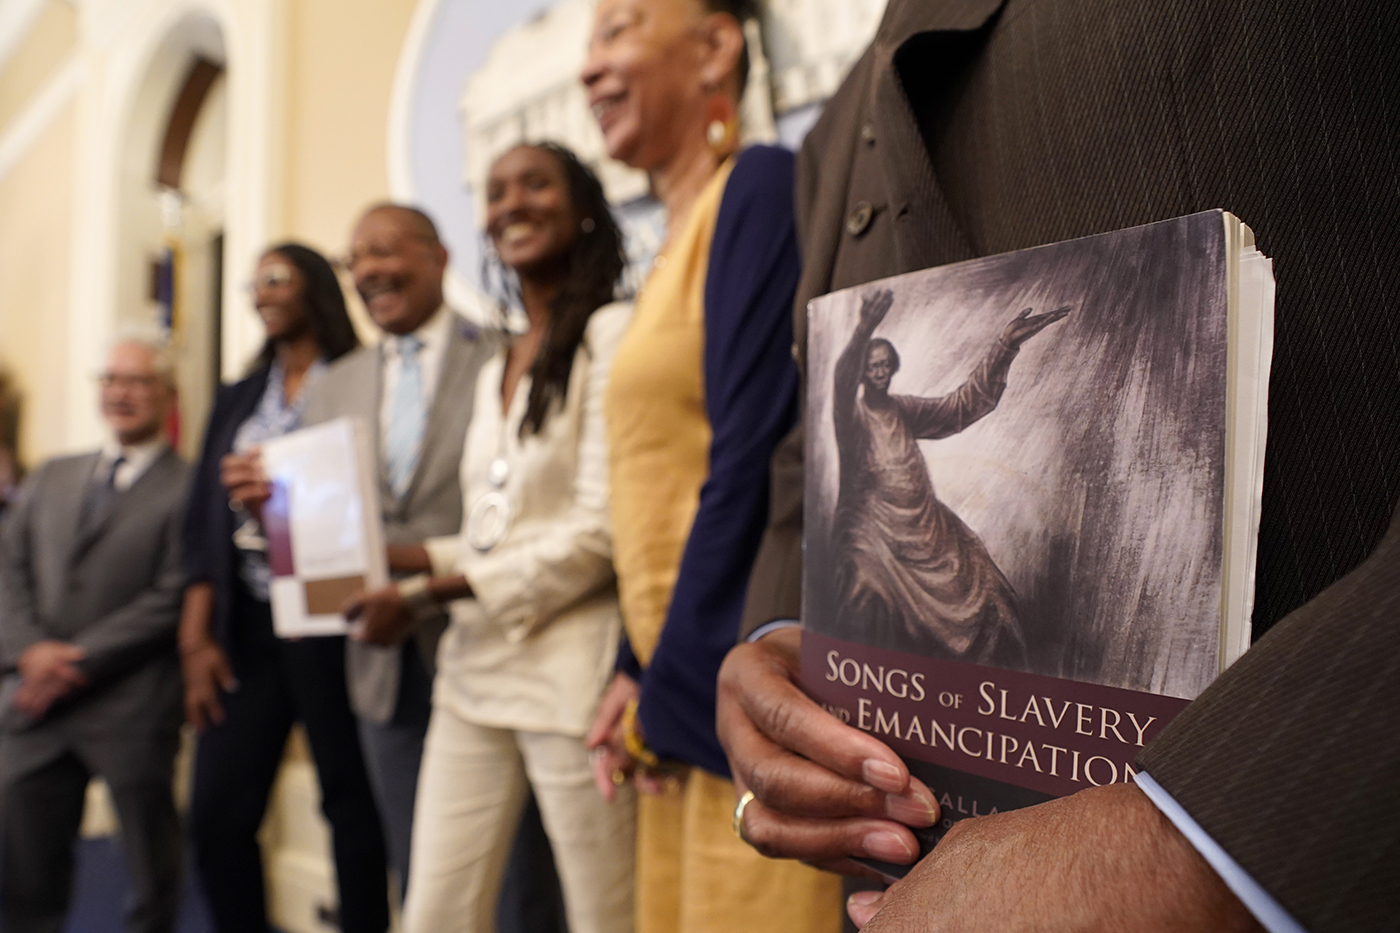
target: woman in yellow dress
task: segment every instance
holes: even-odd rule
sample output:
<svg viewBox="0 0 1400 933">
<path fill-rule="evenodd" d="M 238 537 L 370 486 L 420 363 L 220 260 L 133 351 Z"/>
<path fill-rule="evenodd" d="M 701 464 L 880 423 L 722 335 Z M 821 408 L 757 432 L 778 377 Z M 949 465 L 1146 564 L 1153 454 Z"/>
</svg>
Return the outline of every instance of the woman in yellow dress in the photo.
<svg viewBox="0 0 1400 933">
<path fill-rule="evenodd" d="M 782 148 L 738 146 L 737 106 L 747 78 L 748 58 L 742 24 L 754 14 L 751 2 L 728 0 L 600 0 L 583 79 L 609 155 L 648 173 L 653 191 L 667 211 L 667 237 L 638 299 L 632 325 L 619 348 L 607 397 L 615 560 L 627 639 L 588 741 L 596 747 L 595 776 L 605 793 L 634 775 L 644 795 L 639 804 L 637 924 L 640 933 L 721 931 L 836 931 L 841 919 L 839 880 L 800 863 L 767 860 L 736 837 L 730 827 L 736 797 L 714 725 L 715 681 L 722 658 L 736 640 L 748 574 L 766 521 L 770 454 L 797 415 L 797 372 L 791 356 L 791 304 L 799 269 L 792 208 L 793 157 Z"/>
</svg>

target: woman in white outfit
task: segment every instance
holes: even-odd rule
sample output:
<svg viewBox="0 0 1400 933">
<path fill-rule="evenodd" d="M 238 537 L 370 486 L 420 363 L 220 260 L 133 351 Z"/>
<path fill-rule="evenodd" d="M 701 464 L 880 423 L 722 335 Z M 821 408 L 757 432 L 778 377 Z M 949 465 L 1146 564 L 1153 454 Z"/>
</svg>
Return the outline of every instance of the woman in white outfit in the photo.
<svg viewBox="0 0 1400 933">
<path fill-rule="evenodd" d="M 481 369 L 461 470 L 465 520 L 461 536 L 389 551 L 393 567 L 423 573 L 362 597 L 349 611 L 365 641 L 389 644 L 402 637 L 415 610 L 430 603 L 450 603 L 452 623 L 439 648 L 433 712 L 422 763 L 413 831 L 413 874 L 402 924 L 406 933 L 495 930 L 495 904 L 530 781 L 555 855 L 572 933 L 631 933 L 635 798 L 625 795 L 606 803 L 594 787 L 583 739 L 614 666 L 621 625 L 611 555 L 603 399 L 613 355 L 630 318 L 630 306 L 611 300 L 623 266 L 621 237 L 595 177 L 561 146 L 532 143 L 509 150 L 493 164 L 487 187 L 487 234 L 503 266 L 513 272 L 530 327 Z"/>
</svg>

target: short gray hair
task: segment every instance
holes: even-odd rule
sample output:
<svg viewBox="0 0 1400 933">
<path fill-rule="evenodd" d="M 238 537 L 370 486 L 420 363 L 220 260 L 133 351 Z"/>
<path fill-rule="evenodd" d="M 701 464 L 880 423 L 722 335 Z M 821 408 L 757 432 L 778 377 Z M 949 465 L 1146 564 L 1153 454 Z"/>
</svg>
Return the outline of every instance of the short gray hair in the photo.
<svg viewBox="0 0 1400 933">
<path fill-rule="evenodd" d="M 121 326 L 108 345 L 107 350 L 108 356 L 117 347 L 123 345 L 137 345 L 150 352 L 153 370 L 171 388 L 175 388 L 175 352 L 169 334 L 164 330 L 154 326 L 130 324 Z"/>
</svg>

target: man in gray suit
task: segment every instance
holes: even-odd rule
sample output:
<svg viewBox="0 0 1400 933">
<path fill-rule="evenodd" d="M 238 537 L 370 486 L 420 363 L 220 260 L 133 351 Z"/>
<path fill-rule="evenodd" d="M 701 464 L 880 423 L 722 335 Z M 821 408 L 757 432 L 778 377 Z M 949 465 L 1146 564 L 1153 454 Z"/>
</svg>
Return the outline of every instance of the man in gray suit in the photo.
<svg viewBox="0 0 1400 933">
<path fill-rule="evenodd" d="M 125 926 L 131 931 L 172 931 L 181 883 L 181 844 L 171 785 L 181 717 L 181 680 L 175 641 L 183 578 L 177 546 L 189 468 L 166 444 L 161 429 L 175 399 L 169 360 L 156 342 L 125 340 L 115 345 L 101 379 L 101 409 L 114 437 L 101 451 L 49 461 L 27 481 L 0 534 L 0 663 L 7 672 L 0 698 L 0 823 L 4 861 L 0 877 L 0 918 L 7 933 L 61 930 L 72 889 L 73 855 L 89 779 L 100 774 L 111 788 L 134 890 Z"/>
<path fill-rule="evenodd" d="M 371 318 L 386 335 L 378 345 L 359 349 L 337 360 L 310 391 L 305 417 L 307 426 L 342 416 L 360 416 L 368 428 L 381 462 L 380 492 L 386 541 L 391 548 L 459 532 L 462 514 L 459 468 L 478 370 L 497 343 L 445 306 L 441 287 L 448 257 L 431 220 L 417 209 L 383 203 L 367 210 L 353 232 L 348 265 Z M 347 645 L 347 678 L 352 706 L 360 720 L 364 747 L 401 889 L 406 887 L 417 775 L 429 716 L 433 658 L 447 617 L 438 611 L 421 618 L 414 633 L 399 647 L 383 648 L 351 640 Z"/>
</svg>

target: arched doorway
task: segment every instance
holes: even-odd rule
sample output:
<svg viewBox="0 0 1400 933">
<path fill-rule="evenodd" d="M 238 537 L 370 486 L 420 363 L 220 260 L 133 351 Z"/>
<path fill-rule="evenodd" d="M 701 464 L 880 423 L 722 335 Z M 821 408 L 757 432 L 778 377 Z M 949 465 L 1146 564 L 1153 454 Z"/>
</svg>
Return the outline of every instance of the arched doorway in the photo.
<svg viewBox="0 0 1400 933">
<path fill-rule="evenodd" d="M 136 94 L 123 145 L 118 196 L 117 327 L 166 330 L 177 348 L 180 407 L 170 426 L 180 451 L 188 457 L 195 456 L 220 375 L 224 260 L 223 237 L 228 126 L 223 35 L 217 23 L 207 16 L 192 14 L 177 22 L 154 52 Z"/>
</svg>

